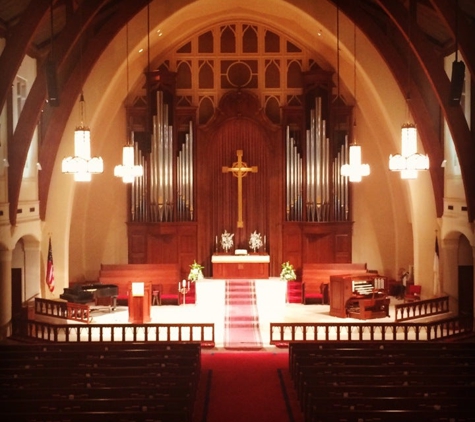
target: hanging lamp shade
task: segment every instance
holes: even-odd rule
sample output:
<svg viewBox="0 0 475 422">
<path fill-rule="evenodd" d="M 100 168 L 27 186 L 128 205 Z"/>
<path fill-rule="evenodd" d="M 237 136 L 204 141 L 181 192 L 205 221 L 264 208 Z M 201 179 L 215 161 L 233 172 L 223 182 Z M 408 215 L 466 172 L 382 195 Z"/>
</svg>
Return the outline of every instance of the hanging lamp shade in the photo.
<svg viewBox="0 0 475 422">
<path fill-rule="evenodd" d="M 134 133 L 135 132 L 131 131 L 131 137 L 130 141 L 123 147 L 122 156 L 122 164 L 115 166 L 114 171 L 114 176 L 122 178 L 123 183 L 133 183 L 135 178 L 143 176 L 143 166 L 135 163 L 135 157 L 139 155 L 137 150 L 136 152 L 135 150 Z M 127 77 L 127 96 L 129 91 L 129 76 L 128 53 L 128 24 L 126 27 L 126 39 Z"/>
<path fill-rule="evenodd" d="M 361 161 L 362 154 L 361 151 L 361 146 L 355 143 L 349 146 L 349 163 L 342 165 L 341 170 L 342 176 L 348 177 L 350 182 L 360 182 L 363 176 L 368 176 L 370 173 L 370 168 L 368 164 L 362 164 Z"/>
<path fill-rule="evenodd" d="M 83 124 L 84 108 L 84 98 L 82 93 L 80 100 L 81 113 L 81 124 L 75 129 L 74 138 L 74 156 L 65 157 L 62 162 L 62 172 L 66 174 L 74 174 L 74 181 L 91 181 L 91 174 L 98 174 L 103 172 L 103 161 L 101 157 L 91 157 L 90 138 L 90 129 Z"/>
<path fill-rule="evenodd" d="M 130 145 L 123 146 L 122 157 L 122 164 L 115 166 L 114 171 L 114 176 L 122 178 L 124 183 L 132 183 L 136 177 L 140 177 L 143 176 L 143 165 L 135 165 L 135 155 L 134 146 Z"/>
<path fill-rule="evenodd" d="M 429 169 L 429 156 L 417 152 L 417 129 L 415 125 L 410 123 L 402 125 L 401 136 L 401 154 L 390 155 L 389 160 L 389 169 L 392 171 L 401 171 L 401 179 L 413 179 L 417 178 L 418 172 Z"/>
</svg>

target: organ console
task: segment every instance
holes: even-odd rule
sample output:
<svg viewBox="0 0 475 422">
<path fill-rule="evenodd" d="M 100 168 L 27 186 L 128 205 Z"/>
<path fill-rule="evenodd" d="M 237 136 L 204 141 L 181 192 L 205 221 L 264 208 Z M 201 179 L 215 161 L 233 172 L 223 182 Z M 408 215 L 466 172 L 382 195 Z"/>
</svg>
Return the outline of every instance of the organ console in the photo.
<svg viewBox="0 0 475 422">
<path fill-rule="evenodd" d="M 365 274 L 330 276 L 330 315 L 343 318 L 349 317 L 360 319 L 368 319 L 385 317 L 389 316 L 389 306 L 390 300 L 386 292 L 387 277 L 371 273 Z"/>
</svg>

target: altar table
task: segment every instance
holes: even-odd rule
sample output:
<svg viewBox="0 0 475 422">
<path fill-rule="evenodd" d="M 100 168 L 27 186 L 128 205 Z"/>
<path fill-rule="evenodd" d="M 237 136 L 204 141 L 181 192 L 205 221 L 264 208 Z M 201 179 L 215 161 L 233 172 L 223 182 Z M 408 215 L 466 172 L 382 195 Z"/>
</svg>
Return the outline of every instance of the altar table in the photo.
<svg viewBox="0 0 475 422">
<path fill-rule="evenodd" d="M 224 279 L 265 279 L 269 278 L 269 270 L 270 256 L 266 254 L 234 255 L 222 253 L 212 255 L 212 260 L 213 278 Z"/>
</svg>

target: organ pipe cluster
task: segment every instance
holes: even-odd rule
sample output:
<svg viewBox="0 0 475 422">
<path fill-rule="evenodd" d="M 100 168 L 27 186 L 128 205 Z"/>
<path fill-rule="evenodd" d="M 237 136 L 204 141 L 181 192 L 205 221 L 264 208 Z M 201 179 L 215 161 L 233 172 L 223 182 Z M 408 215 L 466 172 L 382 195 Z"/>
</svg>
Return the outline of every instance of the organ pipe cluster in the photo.
<svg viewBox="0 0 475 422">
<path fill-rule="evenodd" d="M 168 106 L 163 100 L 163 92 L 157 90 L 157 112 L 153 119 L 153 132 L 151 138 L 151 151 L 148 161 L 136 150 L 136 158 L 144 167 L 144 174 L 147 176 L 142 179 L 136 179 L 132 187 L 131 200 L 131 220 L 139 222 L 158 222 L 193 221 L 193 134 L 191 121 L 189 127 L 189 132 L 185 136 L 185 140 L 179 147 L 175 161 L 174 156 L 173 127 L 169 125 L 169 113 Z M 176 179 L 173 178 L 176 167 Z"/>
<path fill-rule="evenodd" d="M 185 141 L 182 146 L 181 151 L 178 153 L 177 162 L 177 221 L 193 221 L 194 214 L 193 193 L 193 138 L 192 121 L 189 124 L 189 132 L 185 136 Z"/>
<path fill-rule="evenodd" d="M 331 220 L 330 210 L 330 158 L 330 152 L 329 139 L 325 137 L 326 129 L 326 122 L 322 119 L 321 104 L 321 97 L 315 98 L 315 108 L 311 110 L 310 117 L 310 128 L 306 133 L 306 152 L 307 156 L 306 171 L 307 201 L 307 221 L 322 222 Z"/>
<path fill-rule="evenodd" d="M 294 139 L 290 135 L 290 130 L 287 126 L 286 141 L 286 217 L 287 221 L 302 221 L 302 179 L 302 157 L 298 149 Z"/>
<path fill-rule="evenodd" d="M 347 221 L 349 218 L 349 211 L 348 180 L 349 178 L 342 175 L 341 170 L 342 166 L 349 163 L 349 149 L 348 138 L 346 135 L 345 139 L 345 143 L 341 145 L 340 150 L 334 160 L 333 168 L 334 192 L 334 213 L 336 221 Z"/>
<path fill-rule="evenodd" d="M 330 140 L 325 137 L 326 129 L 326 123 L 322 118 L 321 98 L 317 97 L 315 101 L 315 106 L 310 113 L 310 129 L 306 131 L 305 156 L 303 158 L 294 139 L 290 135 L 290 131 L 287 127 L 286 144 L 286 217 L 287 221 L 303 221 L 316 222 L 345 221 L 349 219 L 348 202 L 348 179 L 341 175 L 341 166 L 347 162 L 348 154 L 348 144 L 347 140 L 336 154 L 332 154 Z M 305 202 L 305 215 L 303 208 Z"/>
</svg>

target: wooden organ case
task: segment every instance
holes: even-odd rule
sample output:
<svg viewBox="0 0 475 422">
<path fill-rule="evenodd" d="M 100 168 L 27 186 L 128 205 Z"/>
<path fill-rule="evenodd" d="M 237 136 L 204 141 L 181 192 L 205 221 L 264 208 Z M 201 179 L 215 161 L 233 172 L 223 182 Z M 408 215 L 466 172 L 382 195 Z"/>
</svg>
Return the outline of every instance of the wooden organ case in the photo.
<svg viewBox="0 0 475 422">
<path fill-rule="evenodd" d="M 245 90 L 223 92 L 214 114 L 206 124 L 197 125 L 199 118 L 195 107 L 177 105 L 175 73 L 164 70 L 154 71 L 147 75 L 147 100 L 150 105 L 145 108 L 143 102 L 128 109 L 128 119 L 134 132 L 138 164 L 144 164 L 145 177 L 132 183 L 129 199 L 128 237 L 128 264 L 178 264 L 182 278 L 186 277 L 191 263 L 195 260 L 204 266 L 205 277 L 212 276 L 212 256 L 219 251 L 214 240 L 226 230 L 234 234 L 234 248 L 248 248 L 249 236 L 254 229 L 267 237 L 267 248 L 261 251 L 270 255 L 269 276 L 279 276 L 282 262 L 291 261 L 299 277 L 304 263 L 351 263 L 352 229 L 349 183 L 339 172 L 346 159 L 351 129 L 351 108 L 341 101 L 332 101 L 332 73 L 318 69 L 303 73 L 302 104 L 283 107 L 280 124 L 272 123 L 264 113 L 258 97 Z M 237 187 L 236 179 L 220 170 L 234 162 L 237 150 L 243 150 L 244 159 L 259 170 L 246 179 L 243 200 L 244 227 L 236 227 Z"/>
<path fill-rule="evenodd" d="M 387 294 L 388 278 L 374 273 L 366 273 L 368 274 L 344 275 L 338 275 L 330 276 L 330 283 L 329 287 L 330 297 L 330 315 L 337 317 L 344 318 L 348 317 L 360 319 L 364 319 L 380 318 L 389 316 L 389 304 L 390 300 Z"/>
</svg>

